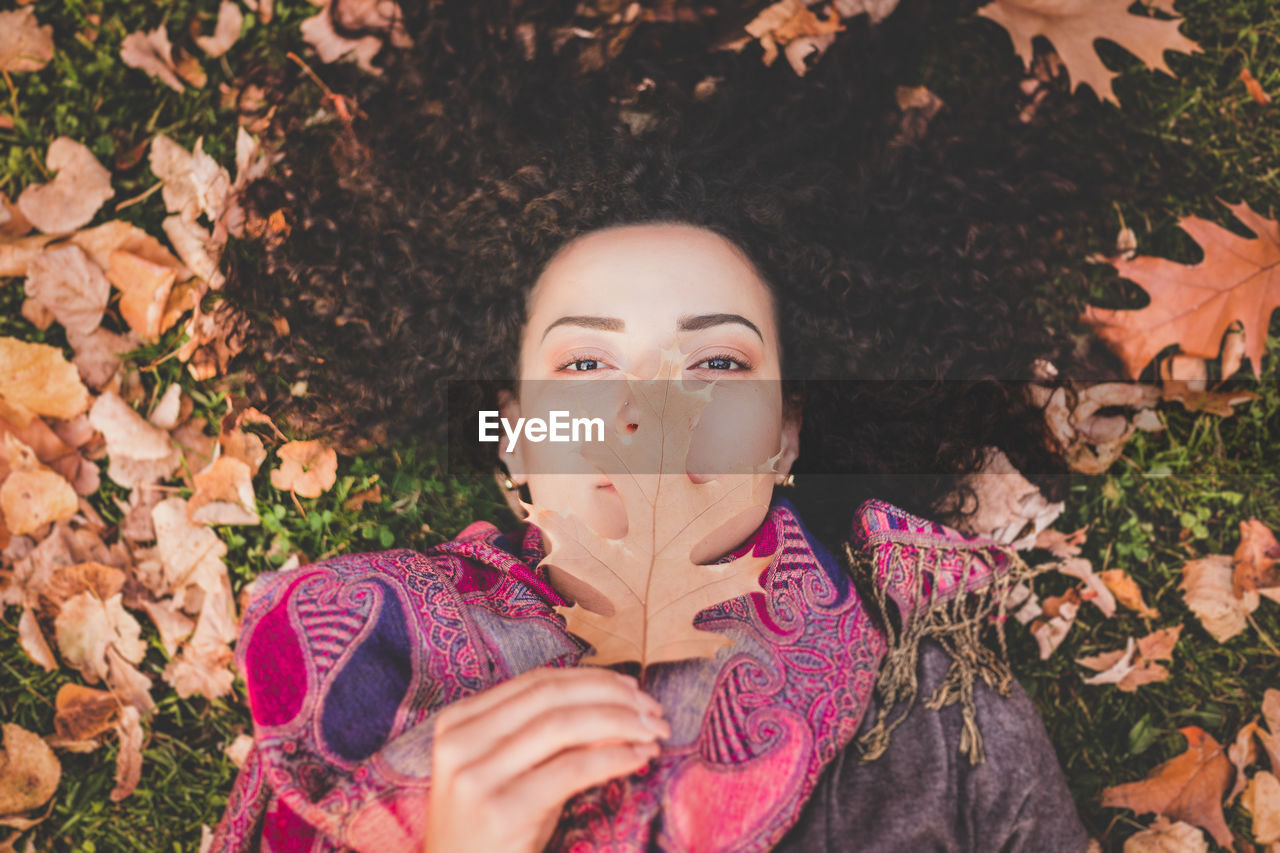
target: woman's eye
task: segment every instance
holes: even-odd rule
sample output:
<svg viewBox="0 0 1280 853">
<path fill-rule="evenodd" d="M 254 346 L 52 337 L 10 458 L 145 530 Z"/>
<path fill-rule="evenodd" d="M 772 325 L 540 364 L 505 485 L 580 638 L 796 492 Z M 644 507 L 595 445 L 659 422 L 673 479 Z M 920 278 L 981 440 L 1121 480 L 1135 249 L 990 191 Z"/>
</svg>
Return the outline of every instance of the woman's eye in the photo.
<svg viewBox="0 0 1280 853">
<path fill-rule="evenodd" d="M 708 369 L 715 370 L 722 370 L 726 371 L 747 369 L 747 365 L 737 359 L 731 358 L 727 356 L 716 356 L 704 360 L 693 367 L 696 369 L 705 365 L 709 365 Z"/>
<path fill-rule="evenodd" d="M 562 369 L 578 371 L 597 370 L 602 363 L 599 359 L 582 358 L 576 359 L 565 364 Z"/>
</svg>

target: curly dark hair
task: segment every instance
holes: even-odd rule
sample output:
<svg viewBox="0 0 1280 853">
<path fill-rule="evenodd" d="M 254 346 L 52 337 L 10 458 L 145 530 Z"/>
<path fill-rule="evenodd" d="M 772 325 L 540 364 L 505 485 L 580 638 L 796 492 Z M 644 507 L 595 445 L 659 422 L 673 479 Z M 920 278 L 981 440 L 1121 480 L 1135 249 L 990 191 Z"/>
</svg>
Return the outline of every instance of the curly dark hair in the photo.
<svg viewBox="0 0 1280 853">
<path fill-rule="evenodd" d="M 941 499 L 981 463 L 983 446 L 999 446 L 1024 472 L 1065 472 L 1045 433 L 1043 417 L 1019 390 L 1039 357 L 1065 366 L 1073 357 L 1065 336 L 1048 330 L 1029 297 L 1049 274 L 1056 232 L 1098 197 L 1080 186 L 1108 170 L 1034 126 L 1020 125 L 1009 102 L 953 104 L 934 119 L 923 142 L 904 138 L 893 86 L 907 78 L 914 28 L 940 4 L 910 1 L 875 28 L 858 17 L 802 78 L 783 59 L 766 68 L 755 45 L 741 52 L 709 52 L 702 25 L 640 25 L 618 57 L 584 73 L 573 40 L 557 48 L 552 24 L 570 19 L 574 4 L 526 1 L 434 4 L 408 18 L 414 49 L 389 55 L 385 73 L 375 82 L 326 69 L 359 103 L 357 121 L 292 129 L 283 168 L 249 188 L 246 205 L 260 217 L 282 208 L 291 228 L 287 239 L 267 244 L 233 243 L 225 295 L 250 318 L 247 359 L 259 359 L 252 392 L 300 429 L 320 431 L 351 451 L 396 436 L 445 437 L 447 381 L 513 378 L 528 290 L 551 255 L 574 236 L 608 225 L 666 220 L 712 228 L 743 248 L 771 288 L 778 310 L 787 396 L 807 392 L 794 502 L 815 534 L 837 543 L 847 532 L 852 507 L 872 495 L 938 518 Z M 292 398 L 288 387 L 306 381 L 307 394 Z M 832 471 L 857 472 L 845 478 L 809 476 Z"/>
</svg>

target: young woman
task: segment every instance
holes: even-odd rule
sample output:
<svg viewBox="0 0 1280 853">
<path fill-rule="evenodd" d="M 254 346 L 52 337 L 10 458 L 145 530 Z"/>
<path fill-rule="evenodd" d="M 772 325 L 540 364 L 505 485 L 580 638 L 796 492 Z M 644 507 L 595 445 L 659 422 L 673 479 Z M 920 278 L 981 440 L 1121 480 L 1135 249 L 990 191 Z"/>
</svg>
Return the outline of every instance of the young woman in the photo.
<svg viewBox="0 0 1280 853">
<path fill-rule="evenodd" d="M 432 550 L 350 555 L 257 578 L 243 616 L 236 658 L 253 715 L 255 741 L 216 833 L 213 850 L 726 850 L 1084 850 L 1089 842 L 1040 719 L 983 632 L 1000 626 L 1004 592 L 1032 573 L 1011 550 L 924 518 L 993 443 L 1019 460 L 1048 465 L 1037 414 L 1007 385 L 916 380 L 1028 377 L 1033 356 L 1062 356 L 1006 293 L 1037 268 L 992 220 L 1007 207 L 1021 229 L 1045 217 L 1064 182 L 1031 172 L 1014 188 L 1007 173 L 972 186 L 943 176 L 957 163 L 876 136 L 885 103 L 854 94 L 852 61 L 812 71 L 802 88 L 728 55 L 715 60 L 734 82 L 708 88 L 676 74 L 622 87 L 614 76 L 582 76 L 545 42 L 526 43 L 473 8 L 441 3 L 415 31 L 417 51 L 387 87 L 361 96 L 368 124 L 321 140 L 336 156 L 293 154 L 294 171 L 254 188 L 257 211 L 285 210 L 292 231 L 254 266 L 233 269 L 226 293 L 259 322 L 253 350 L 274 362 L 283 385 L 306 378 L 312 391 L 292 412 L 355 445 L 393 430 L 444 430 L 440 404 L 448 397 L 455 433 L 483 407 L 513 417 L 539 410 L 535 390 L 565 380 L 651 374 L 665 345 L 677 343 L 685 377 L 751 386 L 751 404 L 708 413 L 689 457 L 712 471 L 737 454 L 779 455 L 772 496 L 700 546 L 695 562 L 716 565 L 747 554 L 768 559 L 757 590 L 700 610 L 694 624 L 728 639 L 715 656 L 651 665 L 641 683 L 614 668 L 580 664 L 590 648 L 556 612 L 586 591 L 546 565 L 547 537 L 527 521 L 504 532 L 483 519 Z M 627 526 L 609 477 L 537 457 L 551 445 L 484 446 L 506 489 L 614 536 Z M 656 427 L 619 406 L 609 425 L 633 432 Z M 1007 152 L 949 147 L 1003 167 Z M 293 332 L 284 339 L 265 331 L 282 315 Z"/>
</svg>

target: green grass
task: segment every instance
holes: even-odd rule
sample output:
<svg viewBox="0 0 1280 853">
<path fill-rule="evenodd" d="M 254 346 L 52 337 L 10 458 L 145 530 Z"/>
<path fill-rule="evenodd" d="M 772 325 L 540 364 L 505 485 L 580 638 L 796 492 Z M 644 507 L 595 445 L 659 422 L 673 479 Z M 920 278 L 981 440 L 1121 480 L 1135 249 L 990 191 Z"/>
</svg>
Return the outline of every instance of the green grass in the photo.
<svg viewBox="0 0 1280 853">
<path fill-rule="evenodd" d="M 1110 850 L 1152 819 L 1097 804 L 1103 787 L 1135 780 L 1186 747 L 1177 728 L 1197 724 L 1223 743 L 1259 711 L 1263 690 L 1280 682 L 1280 631 L 1280 605 L 1264 600 L 1248 630 L 1225 644 L 1215 642 L 1184 607 L 1177 586 L 1186 560 L 1235 549 L 1241 521 L 1253 516 L 1280 531 L 1279 343 L 1280 321 L 1271 323 L 1268 369 L 1260 383 L 1245 374 L 1231 383 L 1264 395 L 1228 420 L 1162 405 L 1166 431 L 1135 436 L 1124 456 L 1104 476 L 1076 478 L 1059 529 L 1090 525 L 1085 553 L 1096 569 L 1125 568 L 1161 616 L 1149 622 L 1121 609 L 1110 621 L 1086 604 L 1062 647 L 1044 662 L 1027 632 L 1013 623 L 1008 629 L 1016 673 L 1042 713 L 1082 816 L 1094 837 L 1106 834 Z M 1217 200 L 1247 201 L 1266 216 L 1280 193 L 1280 139 L 1276 109 L 1255 105 L 1236 76 L 1246 64 L 1267 90 L 1280 97 L 1280 12 L 1268 0 L 1180 0 L 1184 33 L 1201 43 L 1204 54 L 1167 56 L 1178 78 L 1144 71 L 1135 57 L 1102 42 L 1103 59 L 1124 74 L 1115 83 L 1122 108 L 1100 103 L 1085 89 L 1075 96 L 1080 111 L 1062 132 L 1091 144 L 1114 146 L 1125 164 L 1126 199 L 1090 198 L 1098 214 L 1077 232 L 1061 235 L 1057 270 L 1034 295 L 1047 323 L 1072 330 L 1083 304 L 1140 305 L 1146 298 L 1109 269 L 1084 263 L 1087 253 L 1109 251 L 1122 219 L 1137 231 L 1140 252 L 1195 263 L 1199 250 L 1176 226 L 1177 217 L 1193 214 L 1241 230 Z M 32 8 L 55 29 L 56 60 L 41 72 L 0 79 L 0 111 L 15 118 L 13 130 L 0 130 L 0 189 L 13 197 L 27 184 L 45 180 L 42 163 L 49 141 L 61 134 L 80 139 L 114 170 L 117 204 L 153 186 L 145 158 L 128 166 L 129 151 L 158 132 L 190 148 L 198 136 L 218 162 L 230 163 L 236 123 L 218 104 L 217 87 L 251 64 L 284 64 L 286 52 L 301 47 L 296 25 L 315 10 L 302 0 L 278 0 L 276 21 L 264 27 L 249 18 L 244 35 L 225 60 L 205 61 L 207 87 L 178 94 L 118 61 L 122 36 L 167 22 L 173 42 L 194 50 L 187 24 L 197 18 L 211 32 L 217 0 L 180 0 L 146 4 L 77 0 L 38 0 Z M 115 741 L 91 754 L 62 753 L 63 775 L 50 818 L 32 832 L 38 850 L 196 850 L 202 823 L 213 827 L 220 817 L 236 770 L 221 750 L 251 725 L 239 679 L 227 701 L 179 700 L 158 677 L 167 662 L 154 627 L 142 618 L 150 648 L 141 668 L 155 678 L 159 711 L 149 720 L 141 783 L 131 797 L 112 805 Z M 453 536 L 473 518 L 510 519 L 493 483 L 468 471 L 445 472 L 436 452 L 410 442 L 343 459 L 332 491 L 297 508 L 267 483 L 267 465 L 255 481 L 262 526 L 219 528 L 236 592 L 261 571 L 278 568 L 293 552 L 313 561 L 333 554 L 398 546 L 423 548 Z M 984 19 L 939 20 L 921 36 L 929 46 L 919 81 L 956 104 L 977 92 L 1019 108 L 1015 84 L 1024 72 L 1004 32 Z M 17 610 L 10 608 L 0 629 L 0 718 L 43 734 L 53 731 L 53 698 L 61 685 L 81 678 L 66 668 L 44 674 L 16 645 Z M 1113 686 L 1085 686 L 1075 657 L 1123 647 L 1126 637 L 1185 623 L 1167 681 L 1124 694 Z M 212 422 L 225 410 L 221 392 L 194 383 L 173 359 L 143 373 L 142 382 L 152 394 L 179 380 Z M 42 334 L 18 317 L 20 283 L 0 286 L 0 334 L 63 345 L 57 326 Z M 163 213 L 158 197 L 125 209 L 122 216 L 156 235 Z M 348 495 L 377 482 L 384 498 L 356 512 L 343 507 Z M 1050 574 L 1035 582 L 1041 598 L 1065 591 L 1074 580 Z M 137 356 L 142 365 L 173 349 L 178 330 Z M 109 522 L 119 519 L 108 484 L 92 501 Z M 1249 816 L 1238 803 L 1227 812 L 1231 829 L 1249 838 Z M 91 13 L 102 17 L 96 42 L 81 36 Z M 301 90 L 296 97 L 318 102 L 319 91 Z"/>
</svg>

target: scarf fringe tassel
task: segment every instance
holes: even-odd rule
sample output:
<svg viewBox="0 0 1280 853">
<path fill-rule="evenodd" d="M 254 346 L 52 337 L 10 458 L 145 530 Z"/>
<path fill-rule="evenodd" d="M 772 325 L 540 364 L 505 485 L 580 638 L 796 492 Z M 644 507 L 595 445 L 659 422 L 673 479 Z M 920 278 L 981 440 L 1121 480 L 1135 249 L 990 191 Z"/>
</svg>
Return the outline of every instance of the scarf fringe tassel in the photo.
<svg viewBox="0 0 1280 853">
<path fill-rule="evenodd" d="M 923 578 L 933 578 L 945 551 L 963 553 L 965 565 L 960 585 L 942 600 L 937 600 L 938 583 L 931 583 L 928 603 L 906 617 L 906 629 L 898 630 L 890 616 L 889 597 L 884 584 L 875 575 L 876 560 L 866 551 L 857 552 L 846 542 L 845 555 L 854 576 L 873 591 L 889 645 L 876 685 L 878 708 L 875 725 L 857 741 L 862 752 L 860 763 L 873 761 L 886 751 L 891 733 L 909 713 L 917 697 L 919 642 L 928 635 L 936 640 L 953 660 L 946 676 L 925 705 L 935 711 L 960 700 L 964 718 L 960 749 L 974 765 L 986 761 L 973 700 L 975 678 L 979 676 L 1002 696 L 1009 697 L 1014 677 L 1009 666 L 1005 632 L 1006 601 L 1012 588 L 1054 567 L 1053 561 L 1030 567 L 1012 547 L 957 544 L 943 548 L 891 543 L 890 578 L 905 570 L 915 584 L 911 601 L 923 601 Z M 977 590 L 968 590 L 974 561 L 979 558 L 994 568 L 998 553 L 1011 567 Z M 998 639 L 999 655 L 982 638 L 988 629 L 994 629 Z M 917 553 L 914 570 L 902 564 L 911 550 Z M 906 709 L 890 722 L 887 717 L 900 702 Z"/>
</svg>

